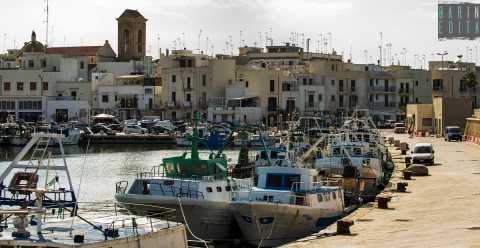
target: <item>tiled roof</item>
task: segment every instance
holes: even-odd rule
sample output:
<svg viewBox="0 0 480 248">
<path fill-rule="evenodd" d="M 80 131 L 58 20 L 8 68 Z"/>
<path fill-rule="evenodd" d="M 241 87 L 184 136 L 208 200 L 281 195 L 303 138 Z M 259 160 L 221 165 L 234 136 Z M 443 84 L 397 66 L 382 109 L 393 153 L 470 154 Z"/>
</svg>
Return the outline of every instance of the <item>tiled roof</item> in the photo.
<svg viewBox="0 0 480 248">
<path fill-rule="evenodd" d="M 139 11 L 130 9 L 126 9 L 119 18 L 139 18 L 139 17 L 146 20 L 146 19 Z"/>
<path fill-rule="evenodd" d="M 78 47 L 53 47 L 47 48 L 47 53 L 50 54 L 61 54 L 65 56 L 66 57 L 87 56 L 93 56 L 97 55 L 98 51 L 102 46 L 80 46 Z"/>
</svg>

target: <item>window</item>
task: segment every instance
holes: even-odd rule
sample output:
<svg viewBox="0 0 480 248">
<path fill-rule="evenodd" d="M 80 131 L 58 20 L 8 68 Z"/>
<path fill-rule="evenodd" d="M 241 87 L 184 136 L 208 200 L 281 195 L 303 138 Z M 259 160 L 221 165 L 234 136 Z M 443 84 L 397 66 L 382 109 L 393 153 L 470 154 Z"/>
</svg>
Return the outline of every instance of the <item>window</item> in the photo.
<svg viewBox="0 0 480 248">
<path fill-rule="evenodd" d="M 46 61 L 44 58 L 41 62 L 42 68 L 45 68 L 46 66 Z"/>
<path fill-rule="evenodd" d="M 32 60 L 28 60 L 28 66 L 29 68 L 33 68 L 34 66 L 34 61 Z"/>
<path fill-rule="evenodd" d="M 222 192 L 222 188 L 219 186 L 216 187 L 217 192 Z"/>
<path fill-rule="evenodd" d="M 431 127 L 433 123 L 433 122 L 432 118 L 423 118 L 422 121 L 422 126 L 426 127 L 425 126 Z"/>
<path fill-rule="evenodd" d="M 245 81 L 245 88 L 248 88 L 249 86 L 249 82 L 247 81 Z"/>
<path fill-rule="evenodd" d="M 202 76 L 202 86 L 204 86 L 205 88 L 206 84 L 206 76 L 204 73 Z M 247 88 L 248 86 L 248 80 L 247 82 Z"/>
<path fill-rule="evenodd" d="M 308 107 L 313 107 L 314 105 L 314 96 L 313 94 L 309 94 L 308 97 Z"/>
<path fill-rule="evenodd" d="M 124 40 L 123 48 L 123 52 L 126 53 L 127 53 L 129 44 L 130 36 L 130 31 L 127 29 L 125 29 L 123 33 L 123 38 L 124 36 L 123 42 Z M 119 52 L 120 54 L 120 51 Z"/>
<path fill-rule="evenodd" d="M 171 100 L 174 104 L 176 101 L 176 92 L 172 92 L 171 95 Z"/>
<path fill-rule="evenodd" d="M 275 97 L 269 97 L 268 100 L 268 111 L 276 111 L 277 109 L 277 98 Z"/>
<path fill-rule="evenodd" d="M 17 82 L 17 91 L 23 91 L 24 90 L 24 86 L 23 82 Z"/>
<path fill-rule="evenodd" d="M 343 97 L 344 99 L 343 95 L 339 95 L 339 107 L 343 107 Z"/>
<path fill-rule="evenodd" d="M 11 83 L 9 82 L 4 82 L 4 88 L 3 86 L 4 91 L 10 91 L 11 89 Z"/>
<path fill-rule="evenodd" d="M 70 96 L 74 98 L 72 99 L 76 99 L 77 97 L 77 92 L 75 91 L 71 91 L 70 95 L 72 95 Z"/>
<path fill-rule="evenodd" d="M 372 102 L 373 102 L 373 95 L 370 95 L 369 97 L 369 101 Z"/>
<path fill-rule="evenodd" d="M 335 69 L 335 65 L 332 64 L 331 66 L 331 70 L 334 71 Z"/>
<path fill-rule="evenodd" d="M 143 34 L 142 30 L 140 30 L 138 31 L 137 44 L 137 51 L 140 55 L 142 52 L 143 46 L 142 42 L 143 44 Z"/>
<path fill-rule="evenodd" d="M 307 85 L 307 78 L 303 78 L 303 85 Z"/>
<path fill-rule="evenodd" d="M 370 79 L 370 85 L 369 83 L 370 87 L 374 87 L 373 86 L 374 79 Z"/>
<path fill-rule="evenodd" d="M 153 89 L 151 88 L 146 88 L 145 90 L 145 94 L 152 94 L 153 93 Z"/>
<path fill-rule="evenodd" d="M 231 186 L 225 186 L 225 191 L 231 191 Z"/>
<path fill-rule="evenodd" d="M 37 89 L 37 87 L 36 82 L 30 82 L 30 91 L 36 91 Z"/>
<path fill-rule="evenodd" d="M 323 98 L 322 94 L 318 94 L 318 100 L 320 103 L 323 99 Z"/>
<path fill-rule="evenodd" d="M 335 86 L 335 80 L 331 80 L 331 85 L 334 86 Z"/>
<path fill-rule="evenodd" d="M 434 79 L 433 82 L 433 90 L 438 91 L 444 90 L 443 89 L 443 79 Z"/>
<path fill-rule="evenodd" d="M 275 81 L 274 80 L 270 80 L 270 92 L 271 92 L 275 91 Z"/>
<path fill-rule="evenodd" d="M 334 102 L 335 100 L 335 95 L 331 95 L 331 101 Z"/>
<path fill-rule="evenodd" d="M 191 89 L 191 78 L 189 77 L 187 77 L 187 89 Z"/>
<path fill-rule="evenodd" d="M 109 96 L 107 95 L 102 95 L 102 102 L 104 103 L 108 103 L 109 99 Z"/>
<path fill-rule="evenodd" d="M 309 78 L 309 85 L 313 85 L 313 78 Z"/>
<path fill-rule="evenodd" d="M 206 187 L 207 192 L 211 193 L 213 191 L 211 187 Z M 173 113 L 172 112 L 172 114 L 173 114 Z"/>
<path fill-rule="evenodd" d="M 350 84 L 351 88 L 351 90 L 353 93 L 356 89 L 356 81 L 355 80 L 351 80 L 351 86 Z"/>
<path fill-rule="evenodd" d="M 186 94 L 186 100 L 187 102 L 191 102 L 191 94 Z"/>
<path fill-rule="evenodd" d="M 172 75 L 171 77 L 171 81 L 172 83 L 176 83 L 176 75 Z"/>
<path fill-rule="evenodd" d="M 42 87 L 44 91 L 48 91 L 48 82 L 43 82 L 42 85 Z"/>
<path fill-rule="evenodd" d="M 417 81 L 415 81 L 415 86 L 417 86 L 418 88 L 419 82 Z"/>
<path fill-rule="evenodd" d="M 84 63 L 82 60 L 80 63 L 80 69 L 82 69 L 83 71 L 84 67 Z"/>
<path fill-rule="evenodd" d="M 343 90 L 343 80 L 339 80 L 339 91 L 342 92 Z"/>
</svg>

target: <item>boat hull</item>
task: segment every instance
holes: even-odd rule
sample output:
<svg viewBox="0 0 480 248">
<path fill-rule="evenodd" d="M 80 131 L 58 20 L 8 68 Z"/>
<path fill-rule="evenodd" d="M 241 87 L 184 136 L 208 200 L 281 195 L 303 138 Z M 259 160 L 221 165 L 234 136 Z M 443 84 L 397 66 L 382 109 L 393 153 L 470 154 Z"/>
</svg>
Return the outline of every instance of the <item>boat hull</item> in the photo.
<svg viewBox="0 0 480 248">
<path fill-rule="evenodd" d="M 322 209 L 303 206 L 262 202 L 232 202 L 231 206 L 236 220 L 239 225 L 245 239 L 247 241 L 253 245 L 264 247 L 275 247 L 319 231 L 335 221 L 342 216 L 343 211 L 339 209 Z"/>
<path fill-rule="evenodd" d="M 212 240 L 233 239 L 238 238 L 240 231 L 238 226 L 235 221 L 233 214 L 229 206 L 229 202 L 213 201 L 181 197 L 180 200 L 185 218 L 190 229 L 196 236 L 206 240 Z M 140 215 L 144 215 L 148 213 L 162 212 L 162 208 L 176 209 L 176 216 L 172 217 L 185 224 L 177 197 L 159 196 L 154 196 L 130 194 L 118 194 L 114 197 L 119 204 L 124 203 L 133 204 L 135 205 L 124 205 L 131 212 Z M 188 238 L 193 238 L 191 234 L 187 231 Z"/>
</svg>

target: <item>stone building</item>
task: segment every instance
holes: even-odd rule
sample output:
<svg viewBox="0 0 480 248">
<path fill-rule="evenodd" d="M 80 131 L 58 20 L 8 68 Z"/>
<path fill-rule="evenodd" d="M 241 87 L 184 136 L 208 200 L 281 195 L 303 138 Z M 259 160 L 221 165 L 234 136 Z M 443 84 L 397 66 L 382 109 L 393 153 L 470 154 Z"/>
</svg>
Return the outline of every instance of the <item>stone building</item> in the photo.
<svg viewBox="0 0 480 248">
<path fill-rule="evenodd" d="M 121 16 L 117 18 L 118 26 L 118 56 L 119 60 L 142 60 L 146 53 L 146 25 L 147 19 L 136 10 L 126 9 Z"/>
</svg>

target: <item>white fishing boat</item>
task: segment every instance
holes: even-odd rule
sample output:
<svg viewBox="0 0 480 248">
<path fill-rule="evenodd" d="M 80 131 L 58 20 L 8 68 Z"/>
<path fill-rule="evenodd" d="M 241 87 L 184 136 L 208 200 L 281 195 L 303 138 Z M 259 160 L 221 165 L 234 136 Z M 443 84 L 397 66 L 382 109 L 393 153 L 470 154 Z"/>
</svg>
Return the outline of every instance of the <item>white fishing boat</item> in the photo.
<svg viewBox="0 0 480 248">
<path fill-rule="evenodd" d="M 159 221 L 160 214 L 147 216 L 138 216 L 130 215 L 111 204 L 105 203 L 94 204 L 88 203 L 88 211 L 83 212 L 73 189 L 68 168 L 64 154 L 61 134 L 33 133 L 32 138 L 3 172 L 0 177 L 2 185 L 0 195 L 0 215 L 2 215 L 0 233 L 0 247 L 56 247 L 60 248 L 75 247 L 101 248 L 114 247 L 123 248 L 158 247 L 165 248 L 188 247 L 184 225 L 173 219 L 169 221 Z M 60 150 L 60 157 L 51 156 L 54 150 L 48 148 L 51 143 L 58 143 Z M 165 208 L 161 210 L 162 218 L 166 216 L 175 217 L 174 210 Z M 7 185 L 2 184 L 7 180 L 11 182 Z"/>
<path fill-rule="evenodd" d="M 181 156 L 164 158 L 161 167 L 153 167 L 152 171 L 139 174 L 129 188 L 127 182 L 118 182 L 115 200 L 120 204 L 149 205 L 144 207 L 134 207 L 124 206 L 133 213 L 140 214 L 149 214 L 158 210 L 149 206 L 158 206 L 176 209 L 184 222 L 189 228 L 189 237 L 206 240 L 221 240 L 238 238 L 239 231 L 229 206 L 232 196 L 232 190 L 242 187 L 250 186 L 252 180 L 250 178 L 244 179 L 234 179 L 229 176 L 226 156 L 220 151 L 216 153 L 212 152 L 207 158 L 201 158 L 198 149 L 198 131 L 194 126 L 191 142 L 191 150 L 190 154 L 185 153 Z M 198 123 L 198 115 L 195 122 Z"/>
<path fill-rule="evenodd" d="M 318 181 L 318 173 L 315 169 L 290 166 L 266 166 L 257 168 L 258 182 L 256 186 L 247 190 L 235 191 L 231 205 L 235 217 L 242 231 L 245 240 L 258 247 L 274 247 L 305 236 L 318 231 L 341 217 L 344 212 L 343 190 L 337 186 L 329 186 L 324 182 Z"/>
</svg>

